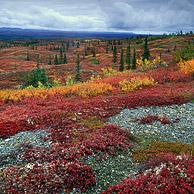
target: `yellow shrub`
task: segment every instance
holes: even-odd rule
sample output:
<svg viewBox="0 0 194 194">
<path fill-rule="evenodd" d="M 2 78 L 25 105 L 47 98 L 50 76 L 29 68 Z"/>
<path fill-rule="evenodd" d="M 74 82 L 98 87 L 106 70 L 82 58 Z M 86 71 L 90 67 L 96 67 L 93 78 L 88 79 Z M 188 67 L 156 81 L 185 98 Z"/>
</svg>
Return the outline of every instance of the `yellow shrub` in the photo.
<svg viewBox="0 0 194 194">
<path fill-rule="evenodd" d="M 155 68 L 156 67 L 160 67 L 158 66 L 167 67 L 168 66 L 167 63 L 158 56 L 152 61 L 152 62 Z"/>
<path fill-rule="evenodd" d="M 74 80 L 72 75 L 68 75 L 66 78 L 66 85 L 69 86 L 73 85 L 75 82 L 75 80 Z"/>
<path fill-rule="evenodd" d="M 145 59 L 143 63 L 142 59 L 138 59 L 137 61 L 137 65 L 140 69 L 142 71 L 146 71 L 154 68 L 154 66 L 153 62 L 149 61 L 150 60 Z"/>
<path fill-rule="evenodd" d="M 94 81 L 99 80 L 102 78 L 98 75 L 94 76 L 96 75 L 92 75 L 90 78 L 90 81 Z"/>
<path fill-rule="evenodd" d="M 101 69 L 102 71 L 104 76 L 108 76 L 113 75 L 118 73 L 119 72 L 111 68 L 103 68 Z"/>
<path fill-rule="evenodd" d="M 72 87 L 71 88 L 71 93 L 72 93 L 79 96 L 83 97 L 96 96 L 96 95 L 108 93 L 112 91 L 113 89 L 113 88 L 110 84 L 100 83 L 89 82 L 87 83 L 83 83 L 78 85 L 77 83 L 76 87 L 77 86 L 76 88 Z"/>
<path fill-rule="evenodd" d="M 156 68 L 160 66 L 165 67 L 167 66 L 167 63 L 158 56 L 159 57 L 157 57 L 153 60 L 152 61 L 150 60 L 145 59 L 143 62 L 142 59 L 138 59 L 137 61 L 137 65 L 141 71 L 145 71 L 150 70 Z"/>
<path fill-rule="evenodd" d="M 194 73 L 194 60 L 187 61 L 181 60 L 178 64 L 180 71 L 186 74 L 190 74 Z"/>
<path fill-rule="evenodd" d="M 143 78 L 137 77 L 133 78 L 132 77 L 131 81 L 124 80 L 119 83 L 119 87 L 120 87 L 122 91 L 129 92 L 127 91 L 132 91 L 144 88 L 149 86 L 153 86 L 155 84 L 153 79 L 148 77 Z"/>
<path fill-rule="evenodd" d="M 102 83 L 86 82 L 87 83 L 83 83 L 75 84 L 71 86 L 61 86 L 50 88 L 32 88 L 17 90 L 0 90 L 0 99 L 4 101 L 17 101 L 27 97 L 35 97 L 46 98 L 53 95 L 60 94 L 64 96 L 73 95 L 75 95 L 83 97 L 94 96 L 111 92 L 113 89 L 113 87 L 109 84 Z"/>
</svg>

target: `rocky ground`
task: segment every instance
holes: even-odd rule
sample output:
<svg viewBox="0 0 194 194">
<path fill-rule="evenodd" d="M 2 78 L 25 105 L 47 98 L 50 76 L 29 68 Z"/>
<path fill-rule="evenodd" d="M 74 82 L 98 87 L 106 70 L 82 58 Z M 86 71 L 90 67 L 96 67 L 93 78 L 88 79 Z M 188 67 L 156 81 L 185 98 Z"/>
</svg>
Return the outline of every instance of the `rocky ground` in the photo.
<svg viewBox="0 0 194 194">
<path fill-rule="evenodd" d="M 122 128 L 129 129 L 133 135 L 144 138 L 149 139 L 153 139 L 163 141 L 175 142 L 186 143 L 190 143 L 194 142 L 194 103 L 189 103 L 181 105 L 163 106 L 159 107 L 155 106 L 149 107 L 141 107 L 134 109 L 125 109 L 118 114 L 108 119 L 108 124 L 116 124 Z M 153 120 L 153 122 L 149 121 L 149 119 L 147 123 L 141 123 L 142 119 L 149 118 L 149 117 L 153 118 L 157 117 L 168 121 L 163 124 L 160 120 Z"/>
</svg>

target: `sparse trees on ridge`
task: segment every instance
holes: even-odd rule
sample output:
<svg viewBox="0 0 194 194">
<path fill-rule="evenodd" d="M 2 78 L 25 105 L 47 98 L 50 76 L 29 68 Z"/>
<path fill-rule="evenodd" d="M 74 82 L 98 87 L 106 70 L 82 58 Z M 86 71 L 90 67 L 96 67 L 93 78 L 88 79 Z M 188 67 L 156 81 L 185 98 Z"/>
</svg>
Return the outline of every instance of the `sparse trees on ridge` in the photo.
<svg viewBox="0 0 194 194">
<path fill-rule="evenodd" d="M 148 46 L 148 38 L 147 37 L 145 38 L 144 51 L 142 55 L 142 61 L 149 60 L 150 54 Z"/>
<path fill-rule="evenodd" d="M 124 53 L 122 48 L 121 52 L 120 61 L 119 71 L 124 71 Z"/>
<path fill-rule="evenodd" d="M 80 82 L 81 80 L 81 70 L 80 59 L 79 54 L 77 54 L 76 65 L 76 71 L 75 80 L 76 82 Z"/>
<path fill-rule="evenodd" d="M 131 52 L 130 43 L 127 48 L 126 54 L 126 58 L 127 68 L 129 71 L 131 68 Z"/>
<path fill-rule="evenodd" d="M 137 58 L 136 57 L 136 49 L 134 47 L 133 57 L 131 70 L 132 68 L 133 70 L 136 69 Z"/>
</svg>

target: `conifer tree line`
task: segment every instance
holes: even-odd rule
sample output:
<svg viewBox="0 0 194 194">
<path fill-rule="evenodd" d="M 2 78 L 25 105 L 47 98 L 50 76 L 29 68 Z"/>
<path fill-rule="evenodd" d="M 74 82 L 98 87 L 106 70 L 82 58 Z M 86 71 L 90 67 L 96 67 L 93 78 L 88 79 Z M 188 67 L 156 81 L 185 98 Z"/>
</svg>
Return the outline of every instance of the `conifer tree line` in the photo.
<svg viewBox="0 0 194 194">
<path fill-rule="evenodd" d="M 120 62 L 119 71 L 124 71 L 124 67 L 125 69 L 124 64 L 124 53 L 122 48 L 121 51 Z"/>
<path fill-rule="evenodd" d="M 136 69 L 136 50 L 134 47 L 133 52 L 133 59 L 131 56 L 131 46 L 130 44 L 127 46 L 126 55 L 124 58 L 124 51 L 122 48 L 121 51 L 120 56 L 119 71 L 124 71 L 125 69 L 125 62 L 127 65 L 126 69 L 128 70 L 135 69 Z M 115 45 L 113 48 L 113 64 L 115 65 L 117 62 L 117 49 Z"/>
<path fill-rule="evenodd" d="M 67 56 L 63 49 L 61 47 L 60 52 L 60 54 L 59 55 L 55 54 L 54 57 L 54 65 L 65 64 L 69 63 L 67 61 Z M 52 65 L 53 56 L 51 55 L 49 55 L 49 58 L 48 65 Z"/>
<path fill-rule="evenodd" d="M 80 82 L 81 80 L 81 71 L 80 58 L 79 54 L 77 54 L 76 63 L 76 71 L 75 80 L 76 82 Z"/>
<path fill-rule="evenodd" d="M 136 66 L 137 62 L 137 54 L 135 46 L 131 52 L 131 44 L 130 41 L 126 49 L 126 56 L 124 56 L 124 51 L 122 48 L 120 54 L 119 71 L 130 70 L 134 70 L 138 67 Z M 145 37 L 144 42 L 144 48 L 142 56 L 142 61 L 145 62 L 145 60 L 149 60 L 150 54 L 150 52 L 148 46 L 148 37 Z M 117 46 L 115 45 L 122 45 L 122 43 L 121 41 L 117 43 L 116 42 L 114 39 L 112 45 L 113 64 L 114 66 L 117 62 Z M 125 64 L 127 65 L 125 68 Z"/>
<path fill-rule="evenodd" d="M 149 60 L 150 54 L 148 46 L 148 38 L 147 37 L 145 38 L 144 51 L 142 55 L 142 60 L 144 63 L 145 60 Z"/>
</svg>

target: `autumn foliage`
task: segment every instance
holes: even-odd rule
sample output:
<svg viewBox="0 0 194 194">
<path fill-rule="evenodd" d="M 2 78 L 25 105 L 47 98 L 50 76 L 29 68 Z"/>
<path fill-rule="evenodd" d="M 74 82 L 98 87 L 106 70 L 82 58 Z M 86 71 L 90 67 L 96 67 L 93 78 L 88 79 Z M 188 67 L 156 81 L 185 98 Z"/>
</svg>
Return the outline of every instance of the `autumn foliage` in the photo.
<svg viewBox="0 0 194 194">
<path fill-rule="evenodd" d="M 194 165 L 193 167 L 194 159 L 191 159 L 183 157 L 177 157 L 173 155 L 162 155 L 155 158 L 156 163 L 152 165 L 152 169 L 151 169 L 146 172 L 141 174 L 134 179 L 129 178 L 125 180 L 119 184 L 111 187 L 101 194 L 112 194 L 117 193 L 130 194 L 135 193 L 139 194 L 144 193 L 166 193 L 171 194 L 194 193 L 193 186 L 193 171 Z"/>
<path fill-rule="evenodd" d="M 194 99 L 194 71 L 193 60 L 185 62 L 181 61 L 177 64 L 166 63 L 165 57 L 169 57 L 169 53 L 164 53 L 164 59 L 156 56 L 162 51 L 158 48 L 153 51 L 157 52 L 148 59 L 137 60 L 137 68 L 125 71 L 118 72 L 119 66 L 119 57 L 112 65 L 112 55 L 109 47 L 114 47 L 118 53 L 122 50 L 124 57 L 126 52 L 125 44 L 112 44 L 108 42 L 83 42 L 77 44 L 77 49 L 72 46 L 66 52 L 68 59 L 68 64 L 53 65 L 45 66 L 52 78 L 60 78 L 60 81 L 53 81 L 53 85 L 34 88 L 40 84 L 21 89 L 0 90 L 0 142 L 7 142 L 20 132 L 29 131 L 33 132 L 42 131 L 48 135 L 40 140 L 46 144 L 38 146 L 34 146 L 27 141 L 19 144 L 17 152 L 13 154 L 18 161 L 13 165 L 8 162 L 0 169 L 0 193 L 4 194 L 43 193 L 80 193 L 89 192 L 99 184 L 98 169 L 86 162 L 102 163 L 106 161 L 113 161 L 118 156 L 120 163 L 121 157 L 130 157 L 131 163 L 124 165 L 132 165 L 138 171 L 131 177 L 127 173 L 115 184 L 108 184 L 98 193 L 107 194 L 122 194 L 161 193 L 178 194 L 194 193 L 193 188 L 193 145 L 169 142 L 154 141 L 141 148 L 141 141 L 144 137 L 133 136 L 130 130 L 107 124 L 109 118 L 119 113 L 124 109 L 131 109 L 139 107 L 164 106 L 175 104 L 179 105 L 189 102 Z M 156 115 L 152 113 L 145 116 L 134 115 L 134 121 L 144 127 L 155 122 L 159 125 L 168 127 L 178 121 L 164 115 Z M 77 70 L 80 83 L 75 83 L 73 72 L 77 68 L 73 65 L 73 53 L 80 53 L 80 66 Z M 90 48 L 95 46 L 95 60 L 99 61 L 99 64 L 91 64 L 92 57 Z M 140 45 L 133 42 L 130 46 L 137 50 L 137 58 L 141 53 Z M 49 55 L 48 54 L 52 49 L 44 53 L 44 63 Z M 103 44 L 109 46 L 105 55 Z M 50 45 L 56 53 L 57 49 L 56 45 Z M 3 157 L 9 160 L 10 157 L 0 155 L 0 161 Z M 87 56 L 82 56 L 82 51 L 87 52 Z M 126 63 L 123 58 L 122 66 L 126 67 Z M 30 66 L 30 60 L 25 64 Z M 149 50 L 153 52 L 152 45 Z"/>
</svg>

